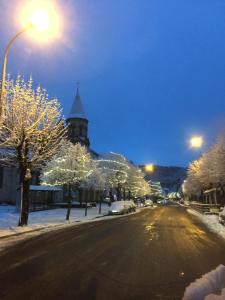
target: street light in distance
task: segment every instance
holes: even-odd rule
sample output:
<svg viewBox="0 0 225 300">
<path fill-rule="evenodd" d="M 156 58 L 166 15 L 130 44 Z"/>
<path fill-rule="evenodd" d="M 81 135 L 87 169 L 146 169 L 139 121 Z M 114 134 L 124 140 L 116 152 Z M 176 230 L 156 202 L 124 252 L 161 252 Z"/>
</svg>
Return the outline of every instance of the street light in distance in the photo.
<svg viewBox="0 0 225 300">
<path fill-rule="evenodd" d="M 154 171 L 154 165 L 152 164 L 148 164 L 146 165 L 145 166 L 145 171 L 151 173 Z"/>
</svg>

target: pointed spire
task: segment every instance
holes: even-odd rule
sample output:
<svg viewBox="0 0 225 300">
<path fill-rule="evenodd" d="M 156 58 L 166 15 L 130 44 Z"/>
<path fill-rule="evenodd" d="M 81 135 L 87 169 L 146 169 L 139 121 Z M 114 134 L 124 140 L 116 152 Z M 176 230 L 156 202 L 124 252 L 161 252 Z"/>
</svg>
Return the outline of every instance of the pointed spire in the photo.
<svg viewBox="0 0 225 300">
<path fill-rule="evenodd" d="M 75 98 L 73 104 L 71 108 L 70 114 L 69 114 L 68 118 L 79 118 L 86 119 L 85 113 L 83 107 L 81 100 L 80 94 L 79 91 L 79 82 L 77 82 L 77 89 Z"/>
</svg>

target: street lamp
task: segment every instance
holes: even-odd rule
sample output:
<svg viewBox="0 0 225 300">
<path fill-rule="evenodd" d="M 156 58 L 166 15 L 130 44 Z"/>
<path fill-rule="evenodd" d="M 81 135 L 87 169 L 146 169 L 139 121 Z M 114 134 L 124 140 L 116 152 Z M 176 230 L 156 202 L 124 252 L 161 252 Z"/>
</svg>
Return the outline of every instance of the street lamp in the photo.
<svg viewBox="0 0 225 300">
<path fill-rule="evenodd" d="M 1 114 L 2 108 L 2 104 L 4 95 L 5 79 L 6 75 L 6 71 L 7 61 L 8 53 L 11 47 L 15 40 L 25 32 L 32 27 L 31 23 L 30 25 L 26 27 L 17 33 L 9 42 L 6 47 L 4 55 L 2 68 L 1 83 L 0 103 L 0 116 Z"/>
<path fill-rule="evenodd" d="M 46 33 L 45 38 L 54 37 L 58 34 L 59 30 L 59 18 L 54 6 L 48 3 L 47 5 L 45 1 L 38 0 L 40 1 L 32 1 L 25 7 L 23 7 L 23 13 L 22 11 L 21 16 L 23 27 L 23 29 L 16 34 L 9 42 L 6 47 L 3 60 L 1 79 L 0 103 L 0 117 L 1 115 L 4 96 L 5 80 L 6 76 L 7 60 L 8 54 L 11 47 L 17 39 L 19 37 L 30 29 L 33 29 L 36 33 L 38 40 L 40 40 L 40 36 L 45 32 Z M 31 36 L 34 37 L 34 35 Z"/>
<path fill-rule="evenodd" d="M 152 164 L 147 164 L 145 167 L 145 171 L 149 172 L 153 172 L 154 170 L 154 165 Z"/>
<path fill-rule="evenodd" d="M 190 139 L 189 143 L 191 148 L 195 148 L 197 149 L 202 147 L 203 143 L 203 137 L 201 136 L 194 136 Z"/>
</svg>

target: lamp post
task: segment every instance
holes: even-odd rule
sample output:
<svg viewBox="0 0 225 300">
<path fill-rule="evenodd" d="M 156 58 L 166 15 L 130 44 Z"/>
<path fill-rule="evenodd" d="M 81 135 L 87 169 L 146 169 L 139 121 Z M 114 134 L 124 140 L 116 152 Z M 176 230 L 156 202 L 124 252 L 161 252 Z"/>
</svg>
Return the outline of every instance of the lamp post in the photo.
<svg viewBox="0 0 225 300">
<path fill-rule="evenodd" d="M 17 33 L 9 42 L 6 47 L 4 55 L 2 68 L 1 81 L 0 101 L 0 117 L 2 113 L 2 107 L 4 95 L 5 80 L 6 74 L 7 60 L 9 51 L 11 47 L 17 38 L 19 37 L 25 32 L 29 29 L 33 27 L 33 26 L 31 23 L 30 25 L 26 27 Z"/>
<path fill-rule="evenodd" d="M 54 5 L 49 2 L 45 1 L 38 0 L 35 2 L 30 2 L 30 5 L 24 8 L 23 19 L 23 29 L 16 34 L 9 42 L 6 47 L 3 60 L 1 79 L 0 102 L 0 116 L 1 118 L 4 96 L 5 80 L 6 76 L 7 60 L 8 54 L 11 47 L 16 40 L 24 33 L 30 29 L 34 29 L 37 34 L 38 41 L 41 40 L 41 37 L 45 37 L 48 40 L 50 36 L 55 38 L 57 36 L 59 29 L 59 16 Z M 43 34 L 45 31 L 45 35 Z"/>
</svg>

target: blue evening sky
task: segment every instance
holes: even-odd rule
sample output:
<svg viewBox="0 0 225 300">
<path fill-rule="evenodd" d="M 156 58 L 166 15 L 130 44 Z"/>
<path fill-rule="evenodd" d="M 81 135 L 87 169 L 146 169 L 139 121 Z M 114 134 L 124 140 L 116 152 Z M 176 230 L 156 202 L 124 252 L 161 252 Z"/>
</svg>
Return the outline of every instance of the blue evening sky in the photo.
<svg viewBox="0 0 225 300">
<path fill-rule="evenodd" d="M 27 77 L 31 74 L 36 82 L 47 88 L 50 96 L 58 98 L 62 104 L 65 116 L 69 113 L 75 93 L 76 81 L 80 80 L 80 91 L 86 113 L 90 121 L 89 132 L 92 149 L 100 152 L 114 151 L 122 153 L 138 164 L 150 162 L 162 165 L 178 165 L 185 166 L 201 153 L 188 149 L 187 141 L 192 134 L 202 134 L 206 142 L 205 149 L 209 147 L 225 123 L 225 0 L 58 0 L 58 5 L 64 18 L 64 39 L 45 45 L 38 44 L 25 35 L 18 40 L 11 50 L 7 69 L 14 77 L 19 72 Z M 0 55 L 3 56 L 3 50 L 10 37 L 21 28 L 16 16 L 23 0 L 0 0 Z"/>
</svg>

